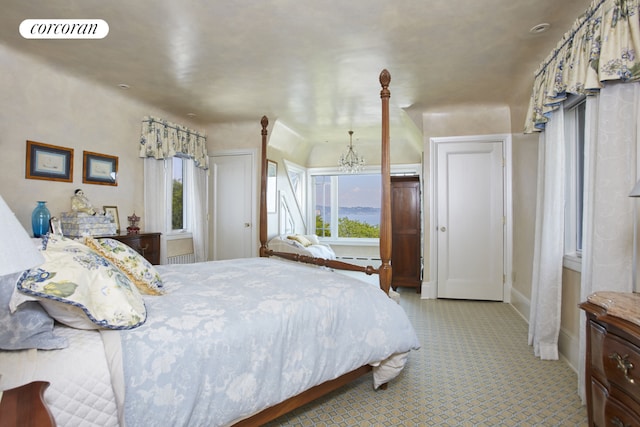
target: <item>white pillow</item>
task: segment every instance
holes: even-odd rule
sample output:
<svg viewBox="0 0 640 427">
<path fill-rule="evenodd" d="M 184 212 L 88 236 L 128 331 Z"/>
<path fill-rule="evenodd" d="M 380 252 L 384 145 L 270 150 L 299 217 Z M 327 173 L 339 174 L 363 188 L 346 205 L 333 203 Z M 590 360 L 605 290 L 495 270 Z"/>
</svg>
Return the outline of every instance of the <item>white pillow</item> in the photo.
<svg viewBox="0 0 640 427">
<path fill-rule="evenodd" d="M 36 299 L 54 319 L 69 326 L 81 329 L 132 329 L 146 322 L 146 306 L 137 288 L 124 273 L 109 261 L 81 243 L 60 236 L 52 236 L 49 240 L 46 250 L 42 252 L 45 258 L 45 263 L 38 267 L 24 272 L 17 283 L 9 306 L 13 312 L 23 302 Z"/>
<path fill-rule="evenodd" d="M 308 235 L 303 235 L 306 239 L 310 241 L 312 245 L 316 245 L 320 244 L 318 237 L 316 234 L 310 234 Z"/>
</svg>

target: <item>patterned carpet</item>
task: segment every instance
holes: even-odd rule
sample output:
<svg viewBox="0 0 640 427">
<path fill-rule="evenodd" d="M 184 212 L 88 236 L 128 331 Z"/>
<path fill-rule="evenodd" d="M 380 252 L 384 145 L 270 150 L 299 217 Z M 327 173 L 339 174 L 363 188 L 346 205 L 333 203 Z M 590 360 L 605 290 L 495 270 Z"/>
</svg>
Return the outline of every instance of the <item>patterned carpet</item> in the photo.
<svg viewBox="0 0 640 427">
<path fill-rule="evenodd" d="M 420 350 L 412 352 L 407 367 L 384 391 L 374 391 L 370 374 L 335 392 L 274 421 L 268 426 L 546 426 L 587 426 L 586 408 L 582 406 L 577 393 L 577 377 L 574 371 L 563 361 L 542 361 L 534 357 L 532 349 L 527 343 L 527 324 L 508 303 L 438 300 L 421 300 L 413 291 L 401 290 L 401 302 L 414 326 L 422 345 Z"/>
</svg>

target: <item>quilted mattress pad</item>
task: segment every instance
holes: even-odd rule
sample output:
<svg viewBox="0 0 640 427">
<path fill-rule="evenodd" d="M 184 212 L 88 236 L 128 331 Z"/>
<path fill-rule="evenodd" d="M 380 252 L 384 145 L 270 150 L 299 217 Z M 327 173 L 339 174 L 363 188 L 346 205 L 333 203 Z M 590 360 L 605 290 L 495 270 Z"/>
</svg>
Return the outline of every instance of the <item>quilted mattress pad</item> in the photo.
<svg viewBox="0 0 640 427">
<path fill-rule="evenodd" d="M 35 381 L 47 381 L 51 384 L 44 393 L 45 400 L 59 426 L 118 426 L 117 409 L 101 336 L 98 331 L 79 330 L 63 326 L 56 326 L 55 333 L 68 339 L 70 347 L 60 350 L 42 350 L 0 351 L 0 389 L 5 390 Z"/>
</svg>

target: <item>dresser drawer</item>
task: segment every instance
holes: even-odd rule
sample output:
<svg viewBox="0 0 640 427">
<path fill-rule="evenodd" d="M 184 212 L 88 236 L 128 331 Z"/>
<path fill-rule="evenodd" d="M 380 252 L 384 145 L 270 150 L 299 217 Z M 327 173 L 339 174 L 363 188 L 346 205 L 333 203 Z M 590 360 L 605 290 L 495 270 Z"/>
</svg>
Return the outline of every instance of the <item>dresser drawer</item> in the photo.
<svg viewBox="0 0 640 427">
<path fill-rule="evenodd" d="M 640 293 L 604 292 L 591 293 L 586 302 L 579 304 L 587 315 L 586 332 L 585 389 L 589 426 L 605 427 L 640 426 Z"/>
<path fill-rule="evenodd" d="M 640 404 L 640 349 L 629 342 L 611 334 L 606 334 L 604 338 L 602 350 L 602 358 L 605 374 L 610 384 L 625 391 L 628 395 L 633 397 L 636 403 Z"/>
<path fill-rule="evenodd" d="M 623 427 L 640 426 L 640 416 L 637 414 L 631 411 L 629 407 L 624 405 L 613 398 L 608 398 L 606 404 L 604 417 L 605 421 L 603 425 L 607 426 Z"/>
<path fill-rule="evenodd" d="M 591 394 L 592 398 L 590 411 L 591 413 L 590 415 L 594 426 L 605 426 L 605 406 L 607 401 L 608 393 L 605 387 L 600 383 L 593 378 L 591 381 Z"/>
<path fill-rule="evenodd" d="M 588 322 L 589 327 L 588 331 L 589 331 L 591 343 L 591 374 L 601 382 L 606 383 L 603 362 L 603 348 L 604 338 L 606 334 L 604 327 L 596 322 L 592 321 Z"/>
</svg>

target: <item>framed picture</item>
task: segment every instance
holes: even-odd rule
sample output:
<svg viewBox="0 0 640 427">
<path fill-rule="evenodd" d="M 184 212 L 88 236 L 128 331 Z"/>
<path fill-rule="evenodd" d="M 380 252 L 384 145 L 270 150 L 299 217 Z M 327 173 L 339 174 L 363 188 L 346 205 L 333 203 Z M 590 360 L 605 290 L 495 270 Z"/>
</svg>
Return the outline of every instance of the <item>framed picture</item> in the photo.
<svg viewBox="0 0 640 427">
<path fill-rule="evenodd" d="M 63 234 L 61 224 L 61 220 L 57 217 L 51 217 L 50 220 L 50 229 L 53 234 L 59 236 L 63 236 Z"/>
<path fill-rule="evenodd" d="M 32 179 L 47 180 L 67 182 L 72 182 L 73 178 L 73 157 L 74 149 L 57 146 L 26 140 L 26 179 Z"/>
<path fill-rule="evenodd" d="M 271 160 L 267 160 L 267 195 L 266 193 L 267 201 L 267 213 L 275 213 L 277 204 L 277 163 Z"/>
<path fill-rule="evenodd" d="M 83 183 L 105 185 L 117 186 L 118 157 L 86 151 L 83 151 Z"/>
<path fill-rule="evenodd" d="M 103 208 L 105 215 L 111 215 L 116 225 L 116 233 L 120 234 L 120 224 L 119 219 L 118 210 L 117 206 L 103 206 Z"/>
</svg>

